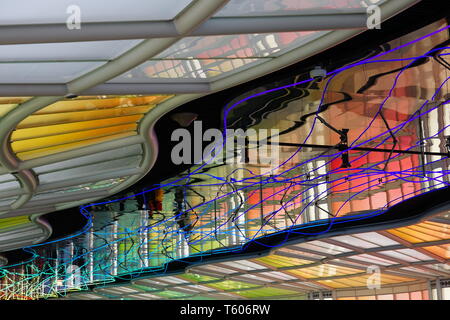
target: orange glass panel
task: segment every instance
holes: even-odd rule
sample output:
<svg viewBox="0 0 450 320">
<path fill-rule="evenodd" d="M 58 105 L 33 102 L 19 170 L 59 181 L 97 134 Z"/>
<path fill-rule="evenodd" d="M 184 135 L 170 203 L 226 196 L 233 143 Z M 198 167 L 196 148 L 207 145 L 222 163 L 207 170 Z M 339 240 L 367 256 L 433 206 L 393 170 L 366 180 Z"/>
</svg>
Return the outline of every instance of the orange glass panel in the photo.
<svg viewBox="0 0 450 320">
<path fill-rule="evenodd" d="M 367 283 L 367 280 L 370 275 L 368 273 L 367 275 L 357 276 L 355 277 L 343 278 L 335 280 L 317 280 L 317 282 L 334 288 L 362 287 L 366 287 Z M 380 281 L 380 285 L 387 284 L 396 283 L 407 282 L 415 280 L 415 279 L 403 277 L 384 274 L 381 274 Z"/>
<path fill-rule="evenodd" d="M 397 293 L 399 294 L 395 294 L 395 299 L 398 300 L 410 300 L 409 293 Z"/>
<path fill-rule="evenodd" d="M 374 296 L 361 296 L 356 299 L 358 300 L 376 300 L 376 297 Z"/>
<path fill-rule="evenodd" d="M 424 222 L 416 225 L 394 229 L 389 230 L 387 231 L 402 238 L 412 243 L 416 243 L 441 240 L 450 238 L 450 231 L 446 225 L 437 223 Z"/>
<path fill-rule="evenodd" d="M 445 244 L 447 245 L 434 246 L 424 247 L 424 249 L 443 258 L 448 259 L 450 259 L 450 244 Z"/>
<path fill-rule="evenodd" d="M 421 291 L 417 291 L 415 292 L 411 292 L 410 295 L 410 300 L 423 300 L 422 296 L 422 292 Z"/>
<path fill-rule="evenodd" d="M 420 232 L 422 232 L 424 235 L 432 237 L 437 239 L 450 238 L 450 232 L 444 232 L 444 230 L 443 229 L 439 230 L 434 230 L 432 229 L 428 226 L 424 224 L 416 224 L 418 225 L 413 225 L 409 226 L 409 229 Z"/>
<path fill-rule="evenodd" d="M 392 294 L 387 294 L 385 295 L 379 295 L 377 296 L 377 300 L 394 300 L 394 295 Z"/>
<path fill-rule="evenodd" d="M 417 243 L 424 242 L 424 240 L 420 239 L 419 239 L 413 235 L 410 235 L 394 229 L 386 231 L 401 238 L 409 242 L 413 243 Z"/>
</svg>

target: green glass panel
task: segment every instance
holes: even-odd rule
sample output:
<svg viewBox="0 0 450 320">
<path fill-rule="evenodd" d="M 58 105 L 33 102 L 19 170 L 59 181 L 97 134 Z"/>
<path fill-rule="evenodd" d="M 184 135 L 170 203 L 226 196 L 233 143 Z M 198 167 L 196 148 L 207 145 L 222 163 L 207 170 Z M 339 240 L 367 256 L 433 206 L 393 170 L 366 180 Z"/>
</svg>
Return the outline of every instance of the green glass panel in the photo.
<svg viewBox="0 0 450 320">
<path fill-rule="evenodd" d="M 189 296 L 190 294 L 183 293 L 174 291 L 166 290 L 165 291 L 157 292 L 153 292 L 152 294 L 165 298 L 176 298 L 180 297 Z"/>
<path fill-rule="evenodd" d="M 237 290 L 251 288 L 257 287 L 260 285 L 251 284 L 243 282 L 230 280 L 227 280 L 216 283 L 212 283 L 208 286 L 223 290 Z"/>
<path fill-rule="evenodd" d="M 220 279 L 208 276 L 191 273 L 186 273 L 182 275 L 181 274 L 180 278 L 190 281 L 195 282 L 201 282 L 216 281 Z"/>
</svg>

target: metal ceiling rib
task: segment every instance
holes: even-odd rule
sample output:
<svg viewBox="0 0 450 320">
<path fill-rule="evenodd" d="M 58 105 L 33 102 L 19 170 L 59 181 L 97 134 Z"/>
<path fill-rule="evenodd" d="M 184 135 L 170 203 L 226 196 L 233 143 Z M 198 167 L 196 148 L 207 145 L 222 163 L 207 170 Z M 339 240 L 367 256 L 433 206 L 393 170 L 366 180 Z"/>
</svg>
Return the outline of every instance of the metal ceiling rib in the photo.
<svg viewBox="0 0 450 320">
<path fill-rule="evenodd" d="M 3 221 L 1 225 L 0 242 L 0 251 L 7 251 L 16 249 L 27 246 L 33 245 L 45 240 L 51 235 L 52 229 L 50 225 L 44 221 L 38 216 L 33 216 L 31 217 L 27 217 L 30 222 L 23 224 L 18 223 L 14 226 L 5 226 Z M 12 218 L 12 220 L 17 220 L 17 218 Z M 19 219 L 23 219 L 23 217 L 19 217 Z"/>
<path fill-rule="evenodd" d="M 0 217 L 10 217 L 27 214 L 40 214 L 92 201 L 117 192 L 133 184 L 151 169 L 156 159 L 157 151 L 157 141 L 153 129 L 154 123 L 166 113 L 182 104 L 202 96 L 207 93 L 216 92 L 271 72 L 301 60 L 360 33 L 362 29 L 342 30 L 328 32 L 308 43 L 306 47 L 299 47 L 263 63 L 249 68 L 244 72 L 236 72 L 218 80 L 205 83 L 175 83 L 173 89 L 170 93 L 185 92 L 159 104 L 145 115 L 138 124 L 137 135 L 117 139 L 23 161 L 19 159 L 12 149 L 10 143 L 11 134 L 20 122 L 29 116 L 47 106 L 62 100 L 67 93 L 72 95 L 116 92 L 118 86 L 124 92 L 157 93 L 161 95 L 162 85 L 157 83 L 133 84 L 128 87 L 117 83 L 104 84 L 105 82 L 118 76 L 156 56 L 176 43 L 182 37 L 207 34 L 225 34 L 242 33 L 243 29 L 224 28 L 231 22 L 237 23 L 247 18 L 210 17 L 228 2 L 224 0 L 197 0 L 190 4 L 170 22 L 171 37 L 167 37 L 161 29 L 158 37 L 151 35 L 152 39 L 145 40 L 126 52 L 95 69 L 64 84 L 49 84 L 25 85 L 21 94 L 46 94 L 46 96 L 34 97 L 21 103 L 18 107 L 11 109 L 1 118 L 0 136 L 2 140 L 2 148 L 0 154 L 0 170 L 4 173 L 13 173 L 24 192 L 11 205 L 10 210 L 4 211 Z M 123 147 L 132 144 L 140 144 L 144 145 L 141 165 L 134 171 L 124 171 L 120 174 L 127 177 L 123 182 L 97 194 L 82 195 L 72 198 L 68 196 L 64 200 L 68 203 L 46 205 L 46 200 L 32 201 L 34 194 L 39 190 L 52 191 L 52 185 L 48 184 L 44 188 L 39 185 L 39 177 L 32 171 L 35 167 Z M 261 24 L 261 17 L 250 17 L 244 25 L 246 32 L 309 30 L 306 26 L 293 23 L 292 17 L 285 17 L 285 23 L 276 27 L 279 17 L 264 18 L 273 21 L 268 24 Z M 411 0 L 387 1 L 381 4 L 384 20 L 412 5 L 418 1 Z M 317 20 L 319 30 L 333 28 L 329 24 L 337 23 L 334 16 L 327 15 L 328 20 L 314 15 L 310 15 L 304 19 L 296 19 L 304 22 Z M 361 24 L 361 12 L 352 13 L 355 19 L 349 19 L 346 25 L 334 25 L 340 28 L 354 28 Z M 7 90 L 21 88 L 18 84 L 0 84 L 0 94 L 6 95 Z M 48 34 L 53 43 L 61 40 L 50 30 Z M 107 175 L 99 176 L 98 180 L 113 178 Z M 21 26 L 0 26 L 0 29 Z M 27 43 L 26 37 L 21 38 L 21 43 Z M 110 28 L 106 28 L 109 34 L 115 34 Z M 336 18 L 342 19 L 342 13 L 338 13 Z M 92 31 L 86 25 L 87 34 Z M 4 44 L 12 40 L 2 39 Z M 54 183 L 55 188 L 63 186 Z M 124 39 L 128 37 L 116 33 Z M 46 40 L 42 38 L 34 43 Z M 71 39 L 65 41 L 82 41 Z M 88 37 L 83 40 L 94 40 Z M 50 234 L 49 228 L 45 234 Z M 88 36 L 83 33 L 81 37 Z M 87 182 L 83 180 L 76 183 Z"/>
<path fill-rule="evenodd" d="M 137 39 L 173 37 L 183 37 L 173 21 L 123 21 L 121 22 L 83 23 L 83 27 L 80 31 L 75 33 L 68 30 L 65 23 L 55 24 L 39 24 L 5 25 L 0 26 L 0 44 L 48 43 L 53 42 L 95 41 L 108 40 Z M 306 14 L 302 11 L 294 12 L 287 14 L 268 17 L 264 16 L 224 17 L 213 17 L 205 21 L 189 34 L 193 36 L 199 36 L 231 34 L 275 32 L 352 29 L 362 29 L 366 27 L 367 12 L 362 8 L 350 12 L 323 10 L 314 14 L 310 13 Z"/>
</svg>

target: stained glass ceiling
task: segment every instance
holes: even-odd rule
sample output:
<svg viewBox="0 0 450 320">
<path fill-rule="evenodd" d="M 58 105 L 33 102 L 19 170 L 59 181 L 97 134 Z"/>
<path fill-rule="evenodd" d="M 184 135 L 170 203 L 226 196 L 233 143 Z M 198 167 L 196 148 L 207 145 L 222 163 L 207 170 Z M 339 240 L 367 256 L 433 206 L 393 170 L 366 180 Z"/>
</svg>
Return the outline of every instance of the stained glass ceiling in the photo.
<svg viewBox="0 0 450 320">
<path fill-rule="evenodd" d="M 15 219 L 24 229 L 40 215 L 104 197 L 131 185 L 150 170 L 156 152 L 147 135 L 153 120 L 183 103 L 199 97 L 252 79 L 305 58 L 362 32 L 366 27 L 367 14 L 358 1 L 302 1 L 278 0 L 264 2 L 263 6 L 254 1 L 198 0 L 154 1 L 80 1 L 74 6 L 71 1 L 44 0 L 37 3 L 18 1 L 3 3 L 0 12 L 0 136 L 3 147 L 0 153 L 1 194 L 0 205 L 0 219 Z M 8 238 L 8 249 L 18 248 L 44 239 L 51 231 L 48 226 L 37 224 L 40 234 L 30 233 L 28 238 Z M 417 1 L 379 1 L 385 20 Z M 308 9 L 307 24 L 296 24 L 304 14 L 304 9 Z M 280 14 L 294 18 L 282 23 L 277 19 Z M 264 24 L 256 23 L 255 15 L 264 17 Z"/>
<path fill-rule="evenodd" d="M 297 75 L 275 83 L 276 90 L 260 96 L 248 92 L 237 98 L 240 102 L 226 117 L 227 123 L 246 128 L 275 128 L 280 130 L 280 166 L 273 168 L 256 163 L 209 165 L 197 171 L 197 166 L 157 184 L 159 189 L 125 198 L 108 197 L 104 202 L 81 207 L 93 217 L 88 231 L 66 239 L 26 249 L 33 254 L 34 260 L 6 270 L 3 277 L 6 298 L 25 297 L 30 299 L 66 295 L 70 299 L 252 299 L 332 297 L 338 299 L 428 299 L 433 296 L 449 299 L 448 290 L 437 290 L 442 278 L 449 278 L 449 204 L 446 197 L 450 181 L 448 155 L 445 143 L 450 124 L 445 83 L 449 80 L 446 61 L 447 49 L 439 46 L 448 43 L 448 21 L 440 20 L 388 43 L 382 47 L 403 49 L 383 52 L 383 60 L 368 65 L 354 65 L 326 81 L 316 81 L 300 87 Z M 45 126 L 40 115 L 67 129 L 63 134 L 72 134 L 72 127 L 60 122 L 60 115 L 78 123 L 77 112 L 91 112 L 83 103 L 93 98 L 84 96 L 71 101 L 67 107 L 55 106 L 36 111 L 29 122 L 19 123 L 15 142 L 22 142 L 15 151 L 25 157 L 23 163 L 38 175 L 40 183 L 37 196 L 18 210 L 37 208 L 58 193 L 55 205 L 83 197 L 83 190 L 98 190 L 122 183 L 124 178 L 113 180 L 110 169 L 123 161 L 132 166 L 146 150 L 143 143 L 114 149 L 115 160 L 105 160 L 103 151 L 49 163 L 27 153 L 55 147 L 60 141 L 53 139 L 53 131 L 46 129 L 36 137 L 24 130 Z M 168 102 L 174 97 L 161 96 L 157 97 L 128 97 L 126 105 L 118 107 L 116 97 L 107 96 L 94 109 L 100 118 L 111 109 L 133 108 L 153 103 L 149 112 L 161 110 L 158 99 Z M 337 147 L 339 140 L 333 126 L 350 128 L 348 136 L 351 143 L 361 142 L 362 149 L 349 150 L 348 166 L 343 166 L 343 158 Z M 5 234 L 22 227 L 38 215 L 32 215 L 28 221 L 17 216 L 4 221 Z M 439 55 L 407 69 L 409 60 L 430 52 L 438 47 Z M 14 175 L 5 173 L 0 182 L 7 184 L 14 182 Z M 101 172 L 103 181 L 94 182 L 88 173 Z M 30 101 L 26 97 L 4 100 L 11 104 Z M 240 252 L 259 245 L 265 249 L 244 252 L 246 256 L 239 256 Z M 10 191 L 6 203 L 21 195 Z M 270 89 L 272 84 L 264 84 L 254 92 Z M 35 151 L 29 140 L 41 139 Z M 122 176 L 126 176 L 134 168 L 123 168 Z M 383 114 L 374 116 L 381 103 Z M 25 277 L 23 282 L 14 281 L 18 275 Z M 299 139 L 312 144 L 299 146 Z M 67 181 L 80 183 L 74 189 Z M 377 77 L 383 77 L 383 81 L 372 81 Z M 60 157 L 57 152 L 47 157 Z"/>
</svg>

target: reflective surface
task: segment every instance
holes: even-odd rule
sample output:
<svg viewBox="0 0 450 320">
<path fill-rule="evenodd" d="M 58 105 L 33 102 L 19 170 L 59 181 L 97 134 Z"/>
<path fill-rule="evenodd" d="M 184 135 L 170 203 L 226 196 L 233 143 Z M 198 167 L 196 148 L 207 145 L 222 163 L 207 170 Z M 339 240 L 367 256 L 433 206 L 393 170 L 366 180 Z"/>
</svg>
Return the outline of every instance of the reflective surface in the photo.
<svg viewBox="0 0 450 320">
<path fill-rule="evenodd" d="M 26 297 L 54 296 L 85 288 L 90 284 L 103 285 L 130 274 L 135 277 L 152 271 L 158 278 L 136 280 L 127 286 L 97 287 L 93 292 L 68 295 L 82 299 L 127 297 L 133 299 L 174 298 L 239 298 L 290 297 L 305 298 L 314 291 L 365 287 L 371 277 L 366 267 L 381 267 L 380 286 L 407 286 L 407 298 L 429 299 L 423 284 L 431 277 L 448 276 L 449 240 L 447 208 L 414 225 L 362 233 L 327 236 L 327 232 L 344 217 L 356 221 L 396 213 L 396 205 L 420 195 L 449 186 L 449 164 L 446 144 L 450 123 L 447 99 L 448 62 L 447 57 L 448 28 L 446 22 L 438 22 L 379 48 L 374 55 L 332 72 L 323 80 L 301 80 L 304 75 L 259 88 L 233 100 L 224 110 L 226 128 L 279 130 L 270 137 L 272 154 L 262 152 L 267 135 L 249 135 L 247 147 L 230 159 L 233 163 L 220 163 L 219 152 L 213 163 L 192 166 L 188 171 L 145 190 L 136 190 L 119 199 L 113 198 L 80 208 L 87 219 L 86 227 L 80 234 L 65 240 L 32 248 L 36 259 L 27 266 L 27 275 L 40 283 L 38 291 L 27 286 Z M 288 235 L 292 232 L 305 235 L 321 235 L 321 239 L 288 244 L 279 240 L 271 253 L 264 257 L 243 259 L 231 258 L 253 240 L 256 244 L 269 235 Z M 164 278 L 167 264 L 187 258 L 206 257 L 227 252 L 231 261 L 191 266 L 189 273 Z M 9 279 L 24 266 L 4 271 L 4 279 Z M 23 291 L 10 284 L 8 294 L 24 295 Z M 401 300 L 390 291 L 384 294 Z M 315 231 L 300 231 L 315 226 Z"/>
</svg>

